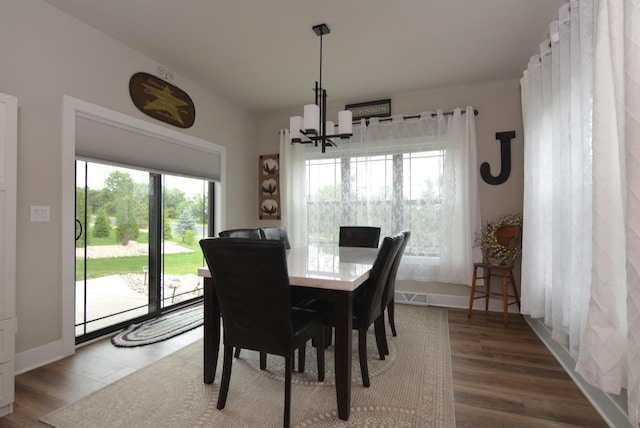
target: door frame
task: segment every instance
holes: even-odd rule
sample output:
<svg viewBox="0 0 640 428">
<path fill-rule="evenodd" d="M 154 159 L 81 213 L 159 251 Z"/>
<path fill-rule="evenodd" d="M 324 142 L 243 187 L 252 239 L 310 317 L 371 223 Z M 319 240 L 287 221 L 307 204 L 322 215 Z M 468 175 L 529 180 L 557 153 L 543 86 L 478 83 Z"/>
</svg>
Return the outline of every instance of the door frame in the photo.
<svg viewBox="0 0 640 428">
<path fill-rule="evenodd" d="M 97 105 L 65 95 L 63 99 L 61 164 L 61 312 L 62 356 L 75 354 L 75 204 L 76 182 L 75 178 L 76 130 L 76 118 L 80 117 L 145 135 L 158 138 L 185 147 L 220 156 L 220 180 L 215 183 L 215 195 L 214 230 L 218 230 L 225 221 L 225 210 L 221 208 L 226 206 L 226 148 L 217 144 Z"/>
</svg>

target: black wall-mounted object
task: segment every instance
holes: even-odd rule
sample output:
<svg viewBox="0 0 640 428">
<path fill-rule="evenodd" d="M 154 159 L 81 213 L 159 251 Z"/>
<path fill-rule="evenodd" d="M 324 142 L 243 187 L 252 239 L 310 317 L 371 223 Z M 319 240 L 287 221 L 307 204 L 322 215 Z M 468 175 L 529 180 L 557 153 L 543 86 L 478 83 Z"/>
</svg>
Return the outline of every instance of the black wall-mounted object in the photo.
<svg viewBox="0 0 640 428">
<path fill-rule="evenodd" d="M 354 104 L 349 104 L 345 106 L 345 109 L 351 111 L 353 121 L 375 117 L 391 117 L 391 99 L 382 99 L 384 100 L 379 100 Z"/>
<path fill-rule="evenodd" d="M 495 176 L 491 175 L 491 167 L 488 162 L 481 163 L 480 173 L 483 180 L 487 183 L 493 185 L 498 185 L 504 183 L 509 178 L 511 170 L 511 141 L 516 135 L 515 131 L 507 131 L 505 132 L 500 132 L 496 133 L 496 139 L 500 141 L 501 145 L 501 167 L 499 175 Z"/>
</svg>

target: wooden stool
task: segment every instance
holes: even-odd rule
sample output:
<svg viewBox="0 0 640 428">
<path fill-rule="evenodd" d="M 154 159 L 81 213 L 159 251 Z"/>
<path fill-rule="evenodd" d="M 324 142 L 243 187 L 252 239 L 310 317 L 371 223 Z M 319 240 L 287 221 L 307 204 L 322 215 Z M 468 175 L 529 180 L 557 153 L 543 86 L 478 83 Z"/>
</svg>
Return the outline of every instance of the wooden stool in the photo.
<svg viewBox="0 0 640 428">
<path fill-rule="evenodd" d="M 489 299 L 492 296 L 499 296 L 503 298 L 504 324 L 508 328 L 508 306 L 512 304 L 517 304 L 520 311 L 520 301 L 513 273 L 513 265 L 499 265 L 487 263 L 474 263 L 473 275 L 470 296 L 469 310 L 468 317 L 471 319 L 474 299 L 485 298 L 485 311 L 488 311 Z M 502 277 L 502 292 L 491 292 L 491 276 Z M 483 280 L 484 290 L 477 290 L 477 280 Z M 483 276 L 478 276 L 478 268 L 482 268 Z M 511 285 L 513 294 L 509 294 L 509 285 Z"/>
</svg>

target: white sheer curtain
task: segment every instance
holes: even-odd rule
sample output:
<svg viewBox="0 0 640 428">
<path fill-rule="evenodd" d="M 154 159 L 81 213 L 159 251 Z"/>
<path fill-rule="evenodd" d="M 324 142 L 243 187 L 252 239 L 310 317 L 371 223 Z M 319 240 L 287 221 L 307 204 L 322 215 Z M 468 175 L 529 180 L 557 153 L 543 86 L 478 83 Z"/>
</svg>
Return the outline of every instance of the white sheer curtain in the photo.
<svg viewBox="0 0 640 428">
<path fill-rule="evenodd" d="M 404 119 L 399 116 L 389 120 L 371 119 L 367 125 L 354 126 L 354 136 L 348 141 L 339 141 L 337 147 L 330 147 L 324 155 L 313 145 L 290 145 L 285 132 L 281 133 L 281 162 L 285 170 L 284 187 L 283 226 L 302 232 L 302 237 L 337 237 L 339 226 L 348 224 L 381 226 L 383 236 L 405 229 L 412 230 L 412 236 L 399 271 L 399 278 L 470 284 L 470 270 L 473 260 L 472 250 L 474 234 L 480 227 L 476 151 L 474 110 L 470 106 L 464 111 L 456 108 L 451 115 L 424 113 L 418 118 Z M 320 191 L 314 190 L 314 180 L 326 187 Z"/>
<path fill-rule="evenodd" d="M 626 172 L 627 184 L 627 226 L 626 230 L 627 246 L 627 280 L 628 290 L 627 299 L 628 349 L 627 353 L 628 363 L 628 381 L 627 388 L 630 419 L 635 425 L 640 425 L 640 103 L 640 35 L 640 0 L 627 0 L 624 5 L 625 11 L 624 17 L 625 41 L 625 94 L 626 98 L 625 113 Z"/>
<path fill-rule="evenodd" d="M 281 204 L 282 208 L 281 221 L 282 225 L 287 228 L 290 244 L 294 247 L 300 247 L 307 244 L 306 199 L 305 151 L 303 146 L 290 144 L 289 130 L 285 129 L 280 131 L 280 178 Z"/>
<path fill-rule="evenodd" d="M 471 285 L 472 276 L 470 267 L 474 261 L 474 254 L 477 262 L 481 257 L 479 248 L 474 249 L 473 244 L 476 234 L 481 228 L 480 207 L 478 187 L 478 175 L 477 150 L 474 113 L 472 107 L 467 107 L 466 114 L 460 115 L 460 109 L 455 109 L 448 122 L 447 133 L 447 154 L 445 160 L 445 169 L 443 191 L 443 208 L 441 220 L 441 247 L 440 266 L 438 280 L 444 282 L 467 284 Z"/>
<path fill-rule="evenodd" d="M 591 148 L 592 73 L 590 67 L 580 67 L 593 61 L 593 10 L 589 2 L 575 2 L 561 7 L 559 20 L 550 24 L 551 39 L 542 43 L 539 54 L 532 57 L 521 81 L 525 135 L 525 158 L 522 275 L 522 312 L 537 318 L 544 318 L 547 325 L 551 326 L 553 338 L 567 345 L 573 357 L 577 357 L 591 284 L 591 195 L 592 191 Z"/>
<path fill-rule="evenodd" d="M 640 263 L 638 215 L 638 119 L 640 115 L 638 28 L 640 13 L 636 0 L 574 0 L 560 8 L 559 19 L 550 25 L 551 40 L 542 44 L 539 54 L 532 57 L 521 81 L 525 132 L 525 178 L 522 277 L 522 312 L 545 322 L 551 328 L 554 339 L 564 343 L 577 361 L 576 370 L 589 382 L 607 392 L 619 394 L 622 388 L 628 388 L 628 415 L 634 427 L 639 422 L 640 332 L 640 291 L 638 271 Z M 625 137 L 625 108 L 627 120 Z"/>
</svg>

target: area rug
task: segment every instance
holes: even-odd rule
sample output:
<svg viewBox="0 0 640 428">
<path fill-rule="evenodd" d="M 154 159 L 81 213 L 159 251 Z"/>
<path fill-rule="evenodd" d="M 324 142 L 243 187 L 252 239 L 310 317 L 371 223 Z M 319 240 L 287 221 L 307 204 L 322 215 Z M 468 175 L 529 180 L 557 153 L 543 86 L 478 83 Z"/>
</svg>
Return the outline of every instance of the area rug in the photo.
<svg viewBox="0 0 640 428">
<path fill-rule="evenodd" d="M 111 339 L 112 344 L 118 347 L 133 347 L 146 345 L 165 340 L 198 327 L 203 324 L 203 307 L 200 303 L 200 305 L 188 307 L 139 324 L 133 324 L 115 335 Z"/>
<path fill-rule="evenodd" d="M 217 411 L 216 406 L 221 374 L 221 357 L 217 369 L 215 383 L 208 385 L 203 383 L 202 341 L 198 341 L 106 387 L 43 417 L 41 421 L 58 428 L 170 427 L 175 428 L 210 427 L 281 427 L 283 422 L 284 396 L 284 366 L 282 357 L 269 356 L 266 371 L 259 370 L 258 352 L 243 350 L 240 357 L 234 358 L 229 393 L 225 409 Z M 434 427 L 455 428 L 454 403 L 447 313 L 445 309 L 403 305 L 396 305 L 397 337 L 389 336 L 390 355 L 384 361 L 378 360 L 373 334 L 368 337 L 371 346 L 368 352 L 371 383 L 370 389 L 362 386 L 357 351 L 357 335 L 354 335 L 354 356 L 350 420 L 338 420 L 333 370 L 333 347 L 329 347 L 326 354 L 327 376 L 325 382 L 316 382 L 315 349 L 307 345 L 306 372 L 293 374 L 291 427 Z"/>
</svg>

